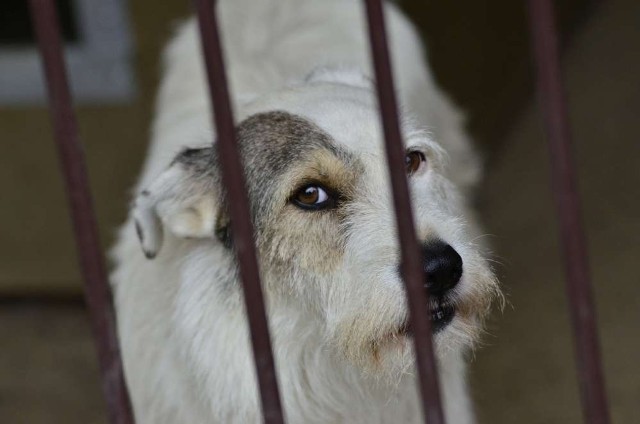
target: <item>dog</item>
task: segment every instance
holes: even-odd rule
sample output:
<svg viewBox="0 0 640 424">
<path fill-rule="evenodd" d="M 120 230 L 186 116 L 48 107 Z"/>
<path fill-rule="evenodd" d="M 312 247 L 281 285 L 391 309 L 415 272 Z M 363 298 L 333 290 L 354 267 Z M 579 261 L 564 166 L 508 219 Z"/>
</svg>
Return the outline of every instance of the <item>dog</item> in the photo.
<svg viewBox="0 0 640 424">
<path fill-rule="evenodd" d="M 289 423 L 422 423 L 406 297 L 399 271 L 400 252 L 371 65 L 362 0 L 220 0 L 217 5 L 237 123 L 237 136 L 245 174 L 278 377 L 285 414 Z M 112 279 L 125 374 L 138 424 L 261 423 L 261 411 L 248 328 L 233 247 L 234 241 L 216 152 L 198 30 L 193 18 L 182 24 L 166 50 L 151 143 L 129 216 L 112 254 L 115 264 Z M 431 303 L 430 308 L 445 411 L 449 424 L 475 423 L 465 376 L 466 358 L 482 333 L 483 320 L 500 291 L 483 247 L 476 242 L 480 232 L 469 199 L 481 173 L 480 161 L 464 131 L 462 116 L 433 81 L 417 32 L 394 4 L 385 5 L 395 82 L 402 107 L 402 131 L 406 149 L 406 169 Z"/>
</svg>

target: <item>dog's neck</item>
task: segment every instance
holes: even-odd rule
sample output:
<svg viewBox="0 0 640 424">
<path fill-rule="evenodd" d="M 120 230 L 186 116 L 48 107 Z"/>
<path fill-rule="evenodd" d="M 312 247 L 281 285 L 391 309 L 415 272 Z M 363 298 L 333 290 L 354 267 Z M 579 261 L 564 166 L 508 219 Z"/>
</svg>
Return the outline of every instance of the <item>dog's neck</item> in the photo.
<svg viewBox="0 0 640 424">
<path fill-rule="evenodd" d="M 408 374 L 394 382 L 382 381 L 366 375 L 330 349 L 323 337 L 325 333 L 322 322 L 314 315 L 287 301 L 269 301 L 269 321 L 280 385 L 281 397 L 290 422 L 318 423 L 337 422 L 393 422 L 393 414 L 403 414 L 408 418 L 401 422 L 413 423 L 411 417 L 418 412 L 414 378 Z M 209 251 L 186 259 L 191 264 L 184 269 L 201 269 L 200 278 L 188 277 L 188 289 L 184 287 L 176 293 L 175 332 L 183 364 L 190 364 L 188 371 L 199 386 L 194 390 L 199 393 L 200 406 L 225 422 L 225 417 L 234 416 L 234 422 L 259 422 L 259 404 L 254 365 L 247 322 L 243 313 L 244 305 L 239 281 L 229 281 L 230 273 L 215 275 L 202 271 L 206 267 L 193 264 L 201 258 L 213 259 L 218 253 Z M 225 400 L 221 403 L 220 393 L 225 393 Z M 215 261 L 219 264 L 224 262 L 219 256 Z"/>
<path fill-rule="evenodd" d="M 322 336 L 323 329 L 314 318 L 299 312 L 297 321 L 291 311 L 272 307 L 269 319 L 280 386 L 281 397 L 290 422 L 319 423 L 337 422 L 352 423 L 382 423 L 393 422 L 393 417 L 406 417 L 399 422 L 413 423 L 418 412 L 414 377 L 406 375 L 394 382 L 377 380 L 365 374 L 329 349 Z M 256 405 L 255 400 L 248 404 L 247 393 L 256 393 L 256 380 L 245 319 L 232 313 L 228 316 L 230 328 L 243 329 L 236 333 L 233 342 L 224 348 L 223 356 L 235 356 L 235 361 L 229 360 L 224 363 L 234 364 L 234 368 L 217 367 L 212 370 L 216 375 L 222 370 L 226 376 L 219 375 L 214 378 L 232 378 L 243 386 L 242 390 L 235 389 L 236 409 L 244 403 L 249 418 Z M 243 357 L 242 365 L 237 367 L 240 350 Z"/>
</svg>

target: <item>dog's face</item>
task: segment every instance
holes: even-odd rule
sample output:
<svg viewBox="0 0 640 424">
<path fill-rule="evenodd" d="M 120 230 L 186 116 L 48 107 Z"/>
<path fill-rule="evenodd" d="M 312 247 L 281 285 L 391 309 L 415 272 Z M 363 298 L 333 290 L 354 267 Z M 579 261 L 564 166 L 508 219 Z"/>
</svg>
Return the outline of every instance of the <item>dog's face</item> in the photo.
<svg viewBox="0 0 640 424">
<path fill-rule="evenodd" d="M 369 87 L 332 81 L 314 80 L 258 100 L 247 106 L 237 132 L 244 164 L 264 287 L 273 305 L 284 304 L 318 323 L 325 341 L 336 354 L 369 371 L 403 370 L 412 363 L 405 291 L 400 273 L 400 250 L 375 95 Z M 411 191 L 418 238 L 423 247 L 425 275 L 432 297 L 430 306 L 439 353 L 472 345 L 480 332 L 482 320 L 497 289 L 494 277 L 473 238 L 462 202 L 451 183 L 443 176 L 444 152 L 426 133 L 406 123 L 403 128 L 406 152 L 406 172 Z M 212 246 L 233 256 L 233 237 L 220 181 L 216 151 L 209 147 L 184 151 L 155 183 L 140 195 L 134 212 L 143 246 L 149 257 L 158 250 L 163 226 L 177 236 L 207 238 Z"/>
</svg>

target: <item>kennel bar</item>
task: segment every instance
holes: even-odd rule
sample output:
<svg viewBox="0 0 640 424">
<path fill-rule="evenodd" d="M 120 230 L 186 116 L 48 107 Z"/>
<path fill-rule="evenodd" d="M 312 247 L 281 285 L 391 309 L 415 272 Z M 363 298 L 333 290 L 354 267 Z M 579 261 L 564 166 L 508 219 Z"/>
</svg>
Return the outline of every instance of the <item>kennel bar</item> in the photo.
<svg viewBox="0 0 640 424">
<path fill-rule="evenodd" d="M 419 246 L 416 236 L 404 161 L 405 155 L 399 122 L 397 102 L 393 82 L 382 0 L 365 0 L 368 26 L 369 41 L 373 62 L 388 168 L 393 194 L 393 200 L 401 252 L 401 272 L 405 285 L 412 329 L 421 398 L 425 422 L 432 424 L 444 424 L 445 420 L 442 405 L 437 369 L 433 347 L 428 295 Z"/>
<path fill-rule="evenodd" d="M 133 418 L 123 371 L 115 323 L 111 294 L 96 221 L 83 151 L 79 138 L 77 121 L 75 116 L 65 67 L 58 19 L 54 0 L 30 0 L 30 10 L 35 29 L 48 89 L 49 102 L 55 142 L 62 172 L 73 226 L 78 257 L 84 281 L 84 297 L 88 307 L 92 331 L 97 350 L 103 391 L 107 406 L 108 419 L 111 424 L 133 424 Z"/>
<path fill-rule="evenodd" d="M 217 134 L 217 140 L 214 144 L 220 158 L 222 180 L 228 200 L 234 246 L 238 263 L 250 331 L 261 401 L 264 423 L 270 424 L 284 423 L 284 416 L 281 404 L 275 366 L 261 285 L 248 199 L 242 164 L 237 143 L 219 31 L 217 23 L 215 0 L 194 0 L 199 26 L 209 91 L 212 105 L 212 122 Z"/>
<path fill-rule="evenodd" d="M 597 329 L 595 309 L 590 278 L 586 240 L 581 218 L 580 204 L 574 160 L 571 148 L 571 136 L 567 104 L 560 69 L 557 34 L 552 0 L 528 0 L 533 54 L 535 60 L 537 89 L 547 134 L 551 164 L 552 187 L 558 217 L 566 278 L 566 288 L 573 332 L 584 421 L 589 424 L 608 424 L 610 420 Z"/>
</svg>

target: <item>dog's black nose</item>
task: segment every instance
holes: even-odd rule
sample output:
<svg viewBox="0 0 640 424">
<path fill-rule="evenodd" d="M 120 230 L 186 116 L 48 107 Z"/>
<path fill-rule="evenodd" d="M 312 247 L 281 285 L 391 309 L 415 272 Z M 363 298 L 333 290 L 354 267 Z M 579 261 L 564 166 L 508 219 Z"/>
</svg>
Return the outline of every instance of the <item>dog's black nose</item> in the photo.
<svg viewBox="0 0 640 424">
<path fill-rule="evenodd" d="M 463 262 L 461 256 L 449 245 L 441 241 L 434 241 L 423 246 L 423 266 L 426 282 L 426 286 L 430 295 L 441 297 L 457 285 L 461 278 L 463 271 Z"/>
</svg>

